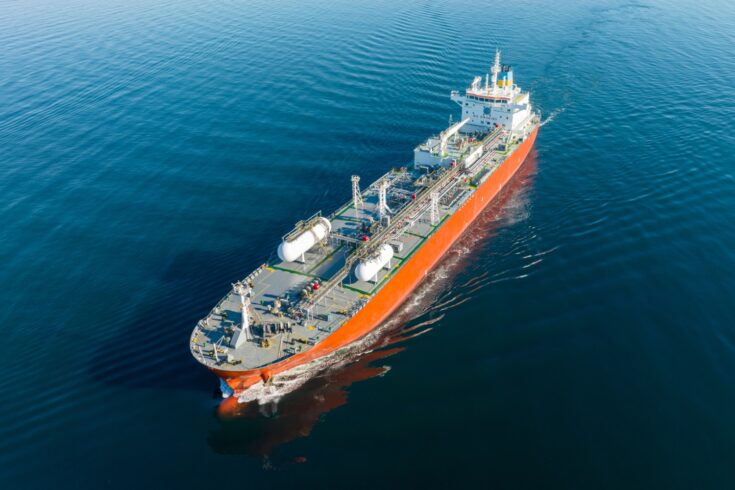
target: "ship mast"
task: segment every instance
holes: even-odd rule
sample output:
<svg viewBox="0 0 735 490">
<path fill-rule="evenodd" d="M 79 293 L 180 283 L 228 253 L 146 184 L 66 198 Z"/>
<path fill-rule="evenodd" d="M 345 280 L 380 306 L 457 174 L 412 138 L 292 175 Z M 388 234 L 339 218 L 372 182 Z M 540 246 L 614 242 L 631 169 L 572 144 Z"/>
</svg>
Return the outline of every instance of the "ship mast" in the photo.
<svg viewBox="0 0 735 490">
<path fill-rule="evenodd" d="M 492 94 L 495 95 L 497 90 L 497 84 L 498 74 L 500 71 L 500 51 L 496 48 L 495 58 L 494 60 L 494 64 L 491 68 L 492 80 Z"/>
<path fill-rule="evenodd" d="M 245 286 L 242 282 L 238 282 L 233 285 L 234 292 L 239 295 L 241 306 L 241 322 L 239 335 L 234 340 L 235 348 L 240 347 L 245 341 L 249 340 L 252 335 L 250 331 L 250 316 L 247 308 L 250 306 L 250 288 Z"/>
</svg>

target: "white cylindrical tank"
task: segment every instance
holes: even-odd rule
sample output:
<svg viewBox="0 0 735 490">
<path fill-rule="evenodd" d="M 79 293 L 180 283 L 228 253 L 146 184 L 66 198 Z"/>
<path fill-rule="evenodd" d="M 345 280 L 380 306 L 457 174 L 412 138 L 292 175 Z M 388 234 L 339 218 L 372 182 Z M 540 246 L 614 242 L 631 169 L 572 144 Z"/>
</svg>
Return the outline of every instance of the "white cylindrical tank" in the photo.
<svg viewBox="0 0 735 490">
<path fill-rule="evenodd" d="M 286 262 L 293 262 L 313 247 L 317 243 L 325 238 L 331 230 L 331 224 L 328 219 L 320 216 L 310 228 L 306 230 L 290 241 L 284 240 L 279 246 L 277 252 L 280 259 Z"/>
<path fill-rule="evenodd" d="M 355 269 L 355 274 L 358 279 L 362 281 L 368 281 L 374 279 L 379 271 L 384 267 L 388 265 L 394 254 L 393 249 L 390 245 L 384 244 L 380 247 L 378 255 L 368 259 L 360 261 Z"/>
</svg>

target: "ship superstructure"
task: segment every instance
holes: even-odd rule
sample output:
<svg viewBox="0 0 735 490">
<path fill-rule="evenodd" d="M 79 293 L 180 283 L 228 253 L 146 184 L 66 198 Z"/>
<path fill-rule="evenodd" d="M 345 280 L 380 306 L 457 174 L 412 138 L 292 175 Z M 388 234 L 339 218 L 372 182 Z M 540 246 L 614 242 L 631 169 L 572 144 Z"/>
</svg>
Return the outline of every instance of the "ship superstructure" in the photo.
<svg viewBox="0 0 735 490">
<path fill-rule="evenodd" d="M 223 392 L 243 390 L 259 381 L 267 381 L 274 375 L 342 348 L 373 330 L 402 303 L 444 253 L 511 178 L 532 147 L 540 120 L 530 107 L 529 96 L 513 83 L 512 69 L 500 65 L 500 54 L 496 51 L 495 62 L 482 87 L 477 76 L 464 96 L 452 91 L 451 98 L 462 105 L 462 119 L 438 135 L 429 138 L 415 149 L 413 165 L 395 167 L 363 190 L 358 175 L 351 178 L 352 199 L 329 215 L 317 214 L 296 224 L 293 230 L 284 235 L 272 258 L 233 286 L 231 290 L 193 330 L 190 345 L 195 358 L 224 379 Z"/>
<path fill-rule="evenodd" d="M 457 91 L 452 91 L 450 98 L 462 107 L 462 119 L 467 121 L 468 126 L 476 130 L 490 128 L 500 125 L 511 130 L 518 130 L 528 123 L 533 116 L 529 92 L 524 92 L 514 83 L 512 66 L 500 64 L 500 52 L 496 51 L 495 60 L 489 74 L 485 74 L 484 81 L 482 76 L 475 77 L 472 83 L 463 96 Z"/>
</svg>

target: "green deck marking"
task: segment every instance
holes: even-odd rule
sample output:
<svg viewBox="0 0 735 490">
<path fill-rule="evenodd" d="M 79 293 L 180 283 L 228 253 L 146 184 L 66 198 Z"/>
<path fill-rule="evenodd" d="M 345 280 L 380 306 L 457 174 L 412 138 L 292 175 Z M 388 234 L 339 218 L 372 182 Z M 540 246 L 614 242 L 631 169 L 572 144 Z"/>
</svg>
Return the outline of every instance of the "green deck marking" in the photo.
<svg viewBox="0 0 735 490">
<path fill-rule="evenodd" d="M 305 277 L 314 278 L 316 277 L 320 279 L 324 279 L 323 278 L 306 273 L 300 272 L 274 265 L 269 266 L 274 269 L 279 271 L 291 273 L 303 276 Z"/>
<path fill-rule="evenodd" d="M 349 290 L 365 295 L 370 296 L 372 296 L 372 294 L 368 292 L 362 290 L 358 288 L 353 287 L 348 285 L 343 284 L 342 287 Z"/>
</svg>

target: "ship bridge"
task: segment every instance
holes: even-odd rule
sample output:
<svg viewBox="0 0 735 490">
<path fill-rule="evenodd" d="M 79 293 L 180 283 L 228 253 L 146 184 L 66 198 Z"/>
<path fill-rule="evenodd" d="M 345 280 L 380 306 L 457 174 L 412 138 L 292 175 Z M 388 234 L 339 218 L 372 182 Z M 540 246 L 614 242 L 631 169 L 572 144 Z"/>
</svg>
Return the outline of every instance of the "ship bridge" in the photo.
<svg viewBox="0 0 735 490">
<path fill-rule="evenodd" d="M 500 64 L 500 51 L 496 50 L 494 64 L 491 68 L 490 73 L 484 75 L 484 83 L 482 76 L 477 76 L 466 90 L 464 96 L 458 91 L 451 91 L 451 99 L 460 105 L 462 109 L 462 120 L 469 119 L 466 130 L 470 131 L 495 127 L 503 127 L 512 131 L 516 131 L 526 126 L 533 113 L 528 92 L 522 92 L 520 88 L 514 84 L 512 66 Z"/>
</svg>

